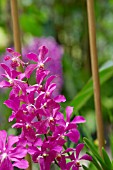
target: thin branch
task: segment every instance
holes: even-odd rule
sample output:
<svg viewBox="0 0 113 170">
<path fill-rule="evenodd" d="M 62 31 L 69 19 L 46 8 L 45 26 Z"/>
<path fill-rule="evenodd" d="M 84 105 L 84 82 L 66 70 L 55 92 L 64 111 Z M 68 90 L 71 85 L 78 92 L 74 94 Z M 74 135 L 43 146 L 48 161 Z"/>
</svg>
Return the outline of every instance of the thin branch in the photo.
<svg viewBox="0 0 113 170">
<path fill-rule="evenodd" d="M 92 0 L 87 0 L 87 7 L 88 17 L 89 33 L 90 47 L 91 59 L 92 75 L 93 79 L 94 93 L 95 108 L 96 112 L 96 119 L 97 129 L 97 133 L 99 145 L 99 150 L 101 156 L 102 154 L 102 147 L 104 147 L 104 134 L 103 121 L 101 108 L 101 104 L 100 89 L 99 75 L 98 70 L 98 61 L 97 56 L 96 39 L 96 33 L 95 24 L 94 7 L 94 1 Z"/>
</svg>

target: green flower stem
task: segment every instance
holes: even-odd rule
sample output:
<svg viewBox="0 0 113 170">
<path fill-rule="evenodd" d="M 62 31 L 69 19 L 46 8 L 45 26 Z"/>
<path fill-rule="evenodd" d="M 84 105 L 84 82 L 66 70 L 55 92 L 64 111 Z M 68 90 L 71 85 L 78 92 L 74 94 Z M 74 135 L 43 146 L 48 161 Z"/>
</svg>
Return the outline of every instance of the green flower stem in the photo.
<svg viewBox="0 0 113 170">
<path fill-rule="evenodd" d="M 31 157 L 28 153 L 25 158 L 29 163 L 29 167 L 25 170 L 32 170 L 32 162 Z"/>
</svg>

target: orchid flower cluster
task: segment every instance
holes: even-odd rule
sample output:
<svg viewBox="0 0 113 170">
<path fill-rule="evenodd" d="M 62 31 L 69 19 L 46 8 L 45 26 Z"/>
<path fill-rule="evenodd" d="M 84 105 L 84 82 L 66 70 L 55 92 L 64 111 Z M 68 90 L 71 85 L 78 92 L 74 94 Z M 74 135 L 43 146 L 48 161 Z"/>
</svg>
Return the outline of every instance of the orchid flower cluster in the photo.
<svg viewBox="0 0 113 170">
<path fill-rule="evenodd" d="M 51 56 L 51 60 L 50 61 L 46 63 L 45 68 L 46 69 L 50 71 L 49 76 L 52 75 L 57 75 L 57 76 L 53 81 L 55 84 L 56 82 L 56 88 L 51 95 L 56 96 L 61 93 L 62 88 L 63 84 L 63 80 L 62 65 L 63 49 L 63 47 L 57 43 L 55 39 L 52 37 L 34 37 L 30 39 L 28 44 L 24 45 L 22 49 L 22 58 L 24 62 L 28 62 L 29 60 L 26 56 L 28 53 L 32 51 L 32 52 L 37 53 L 37 49 L 41 46 L 45 46 L 49 49 L 47 54 L 46 55 L 47 57 Z M 0 62 L 3 62 L 4 60 L 4 58 L 7 54 L 7 52 L 0 56 Z M 0 70 L 0 82 L 3 79 L 1 75 L 3 73 L 3 69 L 1 67 Z M 9 66 L 10 64 L 11 63 L 7 61 L 7 65 Z M 4 90 L 0 91 L 3 92 L 3 91 Z"/>
<path fill-rule="evenodd" d="M 58 44 L 54 38 L 50 36 L 51 37 L 33 37 L 27 45 L 23 47 L 22 51 L 23 61 L 24 59 L 27 63 L 27 58 L 23 56 L 26 56 L 27 54 L 27 53 L 31 52 L 31 51 L 35 53 L 36 51 L 37 53 L 37 48 L 39 48 L 41 46 L 45 46 L 49 49 L 47 54 L 45 55 L 52 58 L 51 59 L 50 61 L 46 63 L 45 68 L 50 71 L 50 75 L 57 75 L 57 77 L 52 81 L 57 84 L 55 91 L 54 89 L 53 95 L 55 96 L 59 94 L 60 94 L 61 90 L 62 90 L 63 82 L 62 64 L 62 60 L 63 52 L 64 51 L 62 46 Z"/>
<path fill-rule="evenodd" d="M 46 70 L 45 67 L 46 63 L 50 61 L 50 58 L 46 56 L 48 50 L 45 46 L 41 46 L 38 50 L 37 54 L 32 52 L 27 54 L 27 58 L 33 62 L 26 63 L 21 60 L 21 55 L 10 48 L 6 49 L 9 54 L 5 57 L 5 62 L 10 61 L 10 66 L 3 63 L 0 64 L 0 68 L 1 66 L 5 73 L 1 75 L 7 79 L 0 81 L 0 88 L 11 88 L 8 100 L 3 103 L 12 110 L 12 114 L 9 118 L 9 122 L 14 121 L 13 128 L 21 129 L 21 133 L 17 136 L 10 135 L 8 136 L 5 130 L 0 130 L 0 170 L 13 170 L 14 167 L 17 167 L 21 169 L 26 169 L 29 165 L 25 158 L 26 154 L 30 154 L 32 158 L 33 162 L 39 164 L 40 170 L 50 170 L 52 164 L 56 164 L 61 170 L 78 170 L 81 166 L 80 161 L 82 159 L 91 161 L 93 159 L 88 155 L 86 154 L 80 157 L 79 156 L 80 151 L 83 149 L 84 145 L 83 143 L 78 143 L 80 136 L 78 128 L 78 123 L 84 123 L 85 119 L 81 116 L 75 116 L 71 122 L 71 116 L 73 111 L 73 107 L 66 107 L 66 120 L 60 110 L 60 103 L 67 101 L 63 95 L 59 95 L 54 97 L 52 94 L 56 88 L 56 84 L 52 82 L 56 76 L 54 75 L 49 76 L 50 71 Z M 66 148 L 66 142 L 69 140 L 75 144 L 76 144 L 76 148 Z M 34 71 L 35 73 L 36 80 L 35 84 L 30 83 L 30 78 L 32 75 Z M 17 71 L 17 68 L 21 66 L 23 71 Z"/>
</svg>

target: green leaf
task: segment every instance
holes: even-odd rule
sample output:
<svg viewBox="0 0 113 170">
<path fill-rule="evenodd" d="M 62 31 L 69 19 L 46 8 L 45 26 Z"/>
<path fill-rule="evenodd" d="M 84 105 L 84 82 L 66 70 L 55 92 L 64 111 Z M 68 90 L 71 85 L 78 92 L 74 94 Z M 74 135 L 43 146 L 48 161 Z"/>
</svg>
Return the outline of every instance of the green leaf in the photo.
<svg viewBox="0 0 113 170">
<path fill-rule="evenodd" d="M 94 156 L 95 154 L 98 159 L 100 156 L 97 151 L 96 147 L 91 143 L 92 141 L 91 142 L 86 138 L 84 136 L 83 140 L 86 145 L 91 151 L 93 154 L 94 152 Z"/>
<path fill-rule="evenodd" d="M 106 169 L 108 168 L 106 164 L 101 157 L 97 151 L 96 147 L 86 138 L 84 138 L 84 141 L 87 147 L 89 148 L 93 155 L 91 156 L 95 156 L 98 161 L 101 165 L 104 170 L 108 170 Z"/>
<path fill-rule="evenodd" d="M 111 133 L 109 137 L 110 141 L 110 144 L 111 154 L 113 158 L 113 134 Z"/>
<path fill-rule="evenodd" d="M 98 162 L 97 158 L 92 154 L 88 152 L 87 152 L 92 158 L 93 159 L 92 162 L 94 165 L 98 170 L 102 170 L 102 168 Z"/>
<path fill-rule="evenodd" d="M 90 170 L 84 165 L 82 165 L 83 169 L 86 170 Z"/>
<path fill-rule="evenodd" d="M 95 166 L 98 170 L 102 170 L 102 169 L 97 160 L 94 156 L 92 156 L 93 160 L 93 162 Z"/>
<path fill-rule="evenodd" d="M 112 168 L 111 169 L 113 170 L 113 159 L 112 162 Z"/>
<path fill-rule="evenodd" d="M 75 98 L 71 101 L 70 105 L 73 106 L 74 106 L 75 110 L 78 111 L 89 99 L 93 94 L 93 82 L 92 77 L 83 88 L 78 94 L 78 95 L 74 97 Z M 110 65 L 109 63 L 105 63 L 105 65 L 99 70 L 100 84 L 101 85 L 106 82 L 109 78 L 113 76 L 113 62 L 110 62 Z"/>
<path fill-rule="evenodd" d="M 109 170 L 111 170 L 111 166 L 112 166 L 110 159 L 107 153 L 103 147 L 102 150 L 103 158 L 106 164 L 109 168 Z"/>
</svg>

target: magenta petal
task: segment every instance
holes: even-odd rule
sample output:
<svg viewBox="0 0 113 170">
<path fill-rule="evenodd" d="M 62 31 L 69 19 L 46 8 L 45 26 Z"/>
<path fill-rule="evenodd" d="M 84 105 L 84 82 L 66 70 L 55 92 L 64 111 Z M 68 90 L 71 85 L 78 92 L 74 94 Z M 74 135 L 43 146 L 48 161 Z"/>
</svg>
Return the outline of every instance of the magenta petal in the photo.
<svg viewBox="0 0 113 170">
<path fill-rule="evenodd" d="M 34 141 L 34 146 L 42 146 L 43 142 L 41 138 L 37 138 L 35 142 Z"/>
<path fill-rule="evenodd" d="M 39 53 L 39 57 L 38 55 L 39 62 L 40 61 L 44 60 L 45 55 L 48 53 L 48 49 L 44 46 L 42 46 L 38 49 Z"/>
<path fill-rule="evenodd" d="M 45 86 L 45 88 L 46 90 L 52 81 L 56 76 L 50 76 L 47 80 Z"/>
<path fill-rule="evenodd" d="M 14 163 L 13 162 L 13 166 L 17 167 L 21 169 L 25 169 L 29 167 L 29 165 L 27 161 L 25 160 L 22 160 L 18 161 Z"/>
<path fill-rule="evenodd" d="M 27 67 L 25 71 L 25 74 L 26 78 L 30 78 L 30 77 L 32 73 L 35 69 L 37 66 L 37 64 L 31 64 L 28 66 Z"/>
<path fill-rule="evenodd" d="M 16 113 L 14 112 L 13 111 L 11 117 L 10 115 L 8 121 L 10 122 L 14 120 L 16 116 Z"/>
<path fill-rule="evenodd" d="M 5 158 L 7 159 L 3 159 L 5 160 L 1 163 L 0 170 L 13 170 L 13 168 L 12 164 L 8 158 Z"/>
<path fill-rule="evenodd" d="M 26 93 L 26 88 L 29 86 L 24 82 L 23 82 L 20 80 L 16 80 L 18 79 L 14 80 L 14 83 L 21 89 L 23 93 Z"/>
<path fill-rule="evenodd" d="M 8 66 L 3 63 L 0 64 L 2 67 L 11 78 L 11 72 Z"/>
<path fill-rule="evenodd" d="M 36 72 L 36 82 L 39 84 L 41 84 L 45 77 L 47 76 L 48 72 L 49 71 L 41 71 L 43 72 L 38 73 L 40 72 Z"/>
<path fill-rule="evenodd" d="M 73 129 L 67 133 L 66 136 L 68 136 L 71 141 L 75 143 L 77 143 L 80 137 L 80 134 L 78 130 L 77 129 Z"/>
<path fill-rule="evenodd" d="M 36 147 L 32 146 L 28 148 L 28 153 L 31 155 L 35 154 L 35 152 L 37 156 L 41 154 L 41 151 Z"/>
<path fill-rule="evenodd" d="M 24 78 L 25 78 L 25 73 L 20 73 L 18 77 L 20 81 L 21 80 Z"/>
<path fill-rule="evenodd" d="M 66 109 L 66 121 L 69 122 L 70 122 L 70 118 L 73 111 L 73 107 L 67 106 Z"/>
<path fill-rule="evenodd" d="M 34 104 L 34 91 L 32 92 L 30 92 L 28 96 L 28 99 L 31 104 Z"/>
<path fill-rule="evenodd" d="M 65 127 L 65 121 L 62 119 L 58 119 L 60 120 L 56 120 L 56 123 L 62 126 L 63 127 Z"/>
<path fill-rule="evenodd" d="M 17 136 L 10 135 L 9 137 L 8 135 L 8 149 L 10 150 L 13 145 L 19 141 L 17 140 L 19 140 Z"/>
<path fill-rule="evenodd" d="M 17 76 L 21 74 L 22 73 L 15 70 L 12 70 L 12 77 L 13 79 L 17 77 Z"/>
<path fill-rule="evenodd" d="M 21 54 L 17 52 L 14 51 L 12 55 L 15 57 L 17 57 L 17 58 L 21 56 Z"/>
<path fill-rule="evenodd" d="M 84 146 L 84 145 L 85 144 L 81 143 L 77 145 L 76 148 L 76 158 L 80 157 L 79 156 L 79 152 L 80 153 Z"/>
<path fill-rule="evenodd" d="M 67 169 L 65 170 L 70 170 L 73 164 L 73 161 L 72 161 L 68 163 L 67 163 L 66 167 Z"/>
<path fill-rule="evenodd" d="M 23 146 L 19 146 L 15 148 L 11 151 L 10 156 L 10 157 L 13 162 L 15 158 L 21 158 L 25 157 L 27 153 L 27 149 L 22 147 Z M 13 160 L 13 158 L 14 158 L 14 159 Z"/>
<path fill-rule="evenodd" d="M 50 93 L 51 94 L 56 88 L 56 84 L 54 83 L 52 83 L 48 88 L 48 90 Z"/>
<path fill-rule="evenodd" d="M 47 57 L 44 61 L 43 63 L 46 63 L 52 59 L 49 57 Z"/>
<path fill-rule="evenodd" d="M 53 150 L 57 152 L 61 152 L 62 150 L 62 146 L 57 146 L 52 149 Z"/>
<path fill-rule="evenodd" d="M 38 61 L 37 54 L 30 52 L 32 53 L 28 53 L 27 55 L 27 59 L 28 57 L 29 59 L 34 61 L 37 62 Z"/>
<path fill-rule="evenodd" d="M 92 161 L 92 157 L 87 154 L 83 155 L 80 159 L 80 160 L 84 159 L 85 160 Z"/>
<path fill-rule="evenodd" d="M 10 53 L 11 53 L 15 51 L 11 48 L 6 48 L 6 51 Z"/>
<path fill-rule="evenodd" d="M 11 57 L 7 55 L 5 57 L 4 55 L 4 60 L 7 61 L 11 59 Z"/>
<path fill-rule="evenodd" d="M 61 170 L 67 170 L 66 165 L 66 160 L 65 156 L 62 155 L 61 160 L 60 158 L 60 162 L 59 160 L 58 163 L 60 166 Z"/>
<path fill-rule="evenodd" d="M 38 149 L 36 147 L 32 146 L 28 148 L 28 152 L 31 156 L 32 155 L 36 153 Z"/>
<path fill-rule="evenodd" d="M 10 83 L 5 80 L 4 79 L 1 83 L 0 81 L 0 88 L 6 87 L 10 87 L 12 85 Z"/>
<path fill-rule="evenodd" d="M 75 123 L 71 122 L 70 122 L 67 127 L 66 130 L 77 129 L 77 125 Z"/>
<path fill-rule="evenodd" d="M 48 168 L 46 166 L 43 158 L 40 158 L 39 160 L 40 170 L 48 170 L 45 168 Z M 49 170 L 51 169 L 47 169 Z"/>
<path fill-rule="evenodd" d="M 83 118 L 85 117 L 80 116 L 76 116 L 73 120 L 72 122 L 76 124 L 81 123 L 83 123 L 87 121 Z"/>
<path fill-rule="evenodd" d="M 22 128 L 23 127 L 23 123 L 16 123 L 12 125 L 12 128 Z"/>
<path fill-rule="evenodd" d="M 20 103 L 18 99 L 16 98 L 13 100 L 11 100 L 9 99 L 4 102 L 5 105 L 10 108 L 14 110 L 15 111 L 17 111 L 19 107 Z M 16 102 L 15 103 L 15 101 L 16 101 Z"/>
<path fill-rule="evenodd" d="M 7 136 L 7 134 L 5 130 L 1 130 L 0 133 L 0 150 L 4 148 L 5 148 L 5 144 Z"/>
<path fill-rule="evenodd" d="M 75 149 L 73 148 L 70 148 L 66 149 L 63 153 L 73 152 Z"/>
<path fill-rule="evenodd" d="M 79 170 L 79 167 L 74 166 L 73 165 L 72 170 Z"/>
<path fill-rule="evenodd" d="M 54 98 L 55 102 L 60 103 L 61 102 L 65 102 L 66 100 L 66 98 L 62 95 L 58 95 L 58 96 Z"/>
</svg>

